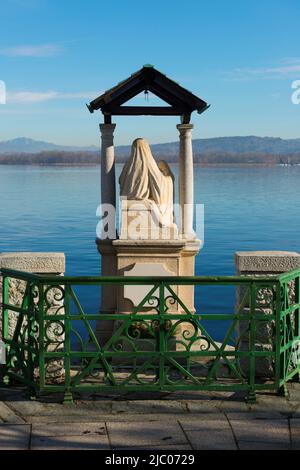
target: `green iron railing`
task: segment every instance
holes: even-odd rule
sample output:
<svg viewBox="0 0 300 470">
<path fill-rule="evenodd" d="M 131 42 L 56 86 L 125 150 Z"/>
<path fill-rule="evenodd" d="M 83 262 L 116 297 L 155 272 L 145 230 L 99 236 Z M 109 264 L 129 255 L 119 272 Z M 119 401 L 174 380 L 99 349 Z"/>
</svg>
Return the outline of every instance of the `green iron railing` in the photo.
<svg viewBox="0 0 300 470">
<path fill-rule="evenodd" d="M 286 393 L 286 382 L 300 375 L 300 325 L 299 321 L 300 305 L 300 270 L 277 276 L 173 277 L 69 277 L 36 275 L 2 268 L 3 286 L 2 315 L 2 335 L 7 351 L 7 359 L 3 375 L 4 382 L 15 381 L 25 384 L 31 396 L 41 392 L 63 392 L 65 402 L 72 402 L 74 393 L 111 391 L 116 392 L 195 390 L 244 391 L 249 401 L 254 401 L 258 390 L 270 390 Z M 113 313 L 109 312 L 85 313 L 76 290 L 79 285 L 90 286 L 149 286 L 147 294 L 130 313 Z M 234 287 L 238 289 L 238 301 L 233 313 L 227 314 L 192 312 L 180 298 L 180 286 L 193 286 L 197 298 L 197 289 L 202 286 L 219 287 Z M 214 338 L 213 325 L 217 321 L 229 324 L 223 340 L 220 344 Z M 22 301 L 16 302 L 12 294 L 16 281 L 23 290 Z M 111 335 L 105 339 L 101 338 L 101 325 L 111 323 Z M 96 335 L 94 321 L 98 322 Z"/>
</svg>

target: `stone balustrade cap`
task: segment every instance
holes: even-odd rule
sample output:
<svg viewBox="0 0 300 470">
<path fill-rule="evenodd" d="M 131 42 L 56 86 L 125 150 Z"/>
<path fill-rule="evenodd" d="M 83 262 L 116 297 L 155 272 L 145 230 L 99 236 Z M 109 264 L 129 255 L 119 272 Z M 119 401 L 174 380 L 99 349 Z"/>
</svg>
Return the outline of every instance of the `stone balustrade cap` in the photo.
<svg viewBox="0 0 300 470">
<path fill-rule="evenodd" d="M 36 273 L 48 273 L 46 274 L 55 273 L 65 273 L 65 254 L 57 252 L 2 252 L 0 255 L 0 268 L 12 269 L 29 272 Z"/>
<path fill-rule="evenodd" d="M 277 273 L 286 272 L 295 269 L 300 268 L 300 254 L 296 252 L 282 251 L 243 251 L 235 253 L 235 264 L 238 272 L 249 272 L 261 273 L 265 272 L 272 273 Z"/>
</svg>

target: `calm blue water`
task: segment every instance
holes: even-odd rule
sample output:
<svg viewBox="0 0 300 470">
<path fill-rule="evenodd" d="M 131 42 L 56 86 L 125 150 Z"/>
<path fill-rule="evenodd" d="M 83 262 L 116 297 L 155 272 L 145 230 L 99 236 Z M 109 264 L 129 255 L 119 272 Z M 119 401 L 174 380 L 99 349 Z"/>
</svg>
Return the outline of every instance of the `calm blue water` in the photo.
<svg viewBox="0 0 300 470">
<path fill-rule="evenodd" d="M 204 246 L 196 260 L 196 273 L 201 275 L 234 274 L 234 252 L 240 250 L 300 250 L 300 167 L 249 168 L 205 168 L 195 167 L 195 182 L 196 202 L 205 204 L 205 241 Z M 98 220 L 95 214 L 98 203 L 100 171 L 97 167 L 73 168 L 18 166 L 0 166 L 0 251 L 60 251 L 66 253 L 67 263 L 67 275 L 98 275 L 100 271 L 100 259 L 95 246 L 95 231 Z M 234 301 L 234 290 L 213 289 L 209 287 L 201 290 L 197 296 L 197 305 L 201 311 L 212 312 L 231 312 Z M 98 289 L 87 292 L 81 289 L 79 293 L 84 307 L 91 312 L 99 306 Z M 224 328 L 214 325 L 215 337 L 222 337 Z M 173 166 L 173 171 L 177 174 L 177 168 Z"/>
</svg>

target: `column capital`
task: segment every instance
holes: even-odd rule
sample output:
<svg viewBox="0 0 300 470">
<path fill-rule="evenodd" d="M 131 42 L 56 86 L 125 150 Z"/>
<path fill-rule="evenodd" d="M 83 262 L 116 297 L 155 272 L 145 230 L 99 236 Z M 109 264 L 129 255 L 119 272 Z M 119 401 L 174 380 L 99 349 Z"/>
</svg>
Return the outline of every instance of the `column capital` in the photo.
<svg viewBox="0 0 300 470">
<path fill-rule="evenodd" d="M 185 135 L 192 131 L 194 127 L 194 125 L 192 124 L 179 124 L 176 126 L 180 134 L 181 135 Z"/>
<path fill-rule="evenodd" d="M 102 135 L 113 135 L 116 125 L 117 124 L 101 124 L 99 125 L 100 129 Z"/>
</svg>

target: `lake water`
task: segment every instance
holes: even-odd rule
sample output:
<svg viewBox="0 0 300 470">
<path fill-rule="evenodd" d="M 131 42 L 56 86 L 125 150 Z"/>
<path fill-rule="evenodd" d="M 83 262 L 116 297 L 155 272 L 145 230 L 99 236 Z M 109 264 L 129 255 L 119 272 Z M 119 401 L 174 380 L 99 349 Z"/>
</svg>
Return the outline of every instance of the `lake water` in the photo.
<svg viewBox="0 0 300 470">
<path fill-rule="evenodd" d="M 279 250 L 300 251 L 300 167 L 261 167 L 207 168 L 195 167 L 195 201 L 205 205 L 205 245 L 196 259 L 196 275 L 227 275 L 234 274 L 234 252 L 240 250 Z M 66 254 L 68 275 L 98 275 L 100 271 L 100 259 L 95 246 L 95 233 L 97 221 L 96 210 L 99 200 L 100 169 L 96 167 L 55 167 L 5 166 L 1 165 L 0 170 L 0 251 L 60 251 Z M 196 300 L 197 307 L 203 312 L 230 312 L 234 303 L 234 293 L 232 289 L 214 291 L 210 288 L 203 288 Z M 95 311 L 99 306 L 98 289 L 91 292 L 81 289 L 80 294 L 83 305 L 90 312 Z M 214 325 L 216 339 L 223 337 L 224 328 Z M 177 176 L 177 166 L 172 169 Z"/>
</svg>

